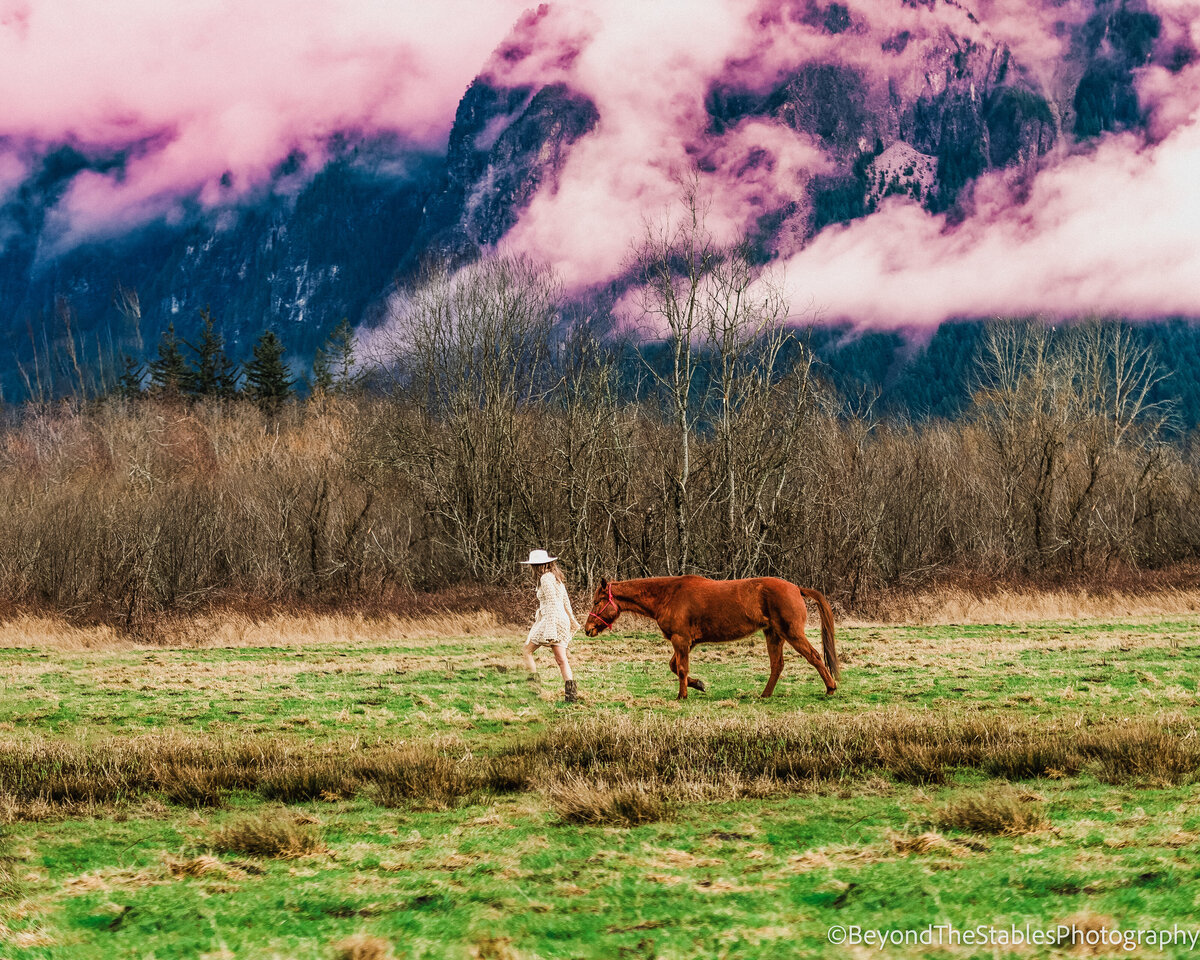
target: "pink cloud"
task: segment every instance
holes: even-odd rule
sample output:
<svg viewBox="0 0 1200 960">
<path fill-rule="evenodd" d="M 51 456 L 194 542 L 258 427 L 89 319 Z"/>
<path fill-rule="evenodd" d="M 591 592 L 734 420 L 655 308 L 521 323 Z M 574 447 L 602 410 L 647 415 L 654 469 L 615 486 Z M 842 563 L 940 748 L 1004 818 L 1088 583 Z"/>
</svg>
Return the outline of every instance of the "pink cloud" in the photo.
<svg viewBox="0 0 1200 960">
<path fill-rule="evenodd" d="M 641 233 L 644 219 L 669 204 L 679 189 L 675 179 L 690 164 L 689 145 L 706 121 L 704 102 L 709 78 L 716 76 L 729 58 L 748 45 L 751 31 L 744 4 L 724 0 L 696 3 L 689 0 L 596 0 L 590 3 L 579 0 L 538 25 L 540 36 L 552 46 L 577 48 L 579 53 L 557 71 L 572 87 L 593 99 L 601 117 L 595 131 L 572 147 L 560 183 L 536 196 L 506 240 L 510 247 L 538 252 L 554 251 L 554 261 L 569 285 L 580 285 L 617 274 L 628 254 L 630 241 Z M 526 67 L 519 63 L 513 73 L 522 76 Z"/>
<path fill-rule="evenodd" d="M 954 4 L 925 7 L 883 2 L 849 4 L 852 25 L 834 37 L 803 21 L 804 5 L 766 4 L 753 13 L 747 4 L 713 2 L 668 13 L 630 8 L 611 20 L 591 10 L 590 26 L 573 31 L 580 54 L 558 72 L 597 101 L 602 119 L 595 133 L 574 147 L 556 187 L 537 196 L 506 241 L 510 247 L 548 257 L 560 268 L 568 285 L 582 286 L 619 275 L 648 218 L 659 218 L 678 195 L 677 172 L 702 159 L 702 189 L 712 198 L 708 226 L 723 239 L 751 226 L 756 215 L 791 198 L 803 199 L 807 180 L 829 164 L 815 143 L 767 120 L 746 121 L 718 138 L 709 131 L 700 97 L 718 77 L 765 93 L 800 62 L 835 60 L 901 85 L 909 97 L 945 82 L 942 59 L 955 55 L 947 34 L 972 37 L 987 51 L 1007 44 L 1060 111 L 1069 109 L 1074 80 L 1063 71 L 1064 38 L 1095 9 L 1083 0 L 1043 6 L 1010 0 L 983 0 L 978 24 Z M 911 203 L 891 200 L 879 212 L 846 228 L 830 228 L 780 262 L 794 303 L 828 317 L 884 326 L 931 324 L 956 315 L 1117 313 L 1149 317 L 1173 313 L 1200 314 L 1200 200 L 1197 113 L 1200 65 L 1175 73 L 1149 67 L 1138 74 L 1144 103 L 1152 106 L 1150 143 L 1135 134 L 1110 136 L 1088 149 L 1062 142 L 1031 185 L 1000 171 L 978 184 L 968 219 L 953 225 Z M 1163 43 L 1186 41 L 1200 50 L 1200 5 L 1194 0 L 1158 0 L 1154 8 L 1164 17 Z M 903 52 L 882 57 L 879 40 L 905 30 L 911 36 Z M 679 16 L 695 24 L 695 30 L 679 31 Z"/>
<path fill-rule="evenodd" d="M 912 204 L 897 203 L 847 227 L 828 229 L 784 265 L 793 302 L 814 302 L 829 319 L 848 319 L 873 326 L 894 327 L 932 324 L 951 316 L 1117 314 L 1133 318 L 1169 315 L 1200 315 L 1200 193 L 1195 186 L 1195 171 L 1200 168 L 1200 125 L 1193 123 L 1175 131 L 1158 145 L 1143 148 L 1133 135 L 1110 138 L 1090 154 L 1073 157 L 1036 178 L 1026 204 L 999 203 L 954 228 Z"/>
<path fill-rule="evenodd" d="M 868 219 L 820 233 L 808 247 L 782 263 L 794 301 L 816 303 L 826 317 L 886 327 L 934 324 L 948 317 L 1037 314 L 1061 317 L 1114 314 L 1134 318 L 1200 314 L 1200 193 L 1195 174 L 1200 168 L 1200 63 L 1173 74 L 1155 66 L 1139 72 L 1139 93 L 1150 111 L 1150 142 L 1133 133 L 1106 137 L 1093 149 L 1063 157 L 1035 177 L 1027 197 L 1015 199 L 1001 174 L 984 180 L 977 188 L 972 217 L 954 226 L 912 204 L 895 202 Z M 1200 3 L 1190 0 L 1160 1 L 1165 43 L 1187 39 L 1200 49 Z"/>
<path fill-rule="evenodd" d="M 19 185 L 28 173 L 27 163 L 14 153 L 0 151 L 0 202 L 4 199 L 9 192 Z"/>
<path fill-rule="evenodd" d="M 566 82 L 594 99 L 601 115 L 597 130 L 573 147 L 557 184 L 536 196 L 506 240 L 509 247 L 553 258 L 569 286 L 581 286 L 618 275 L 647 217 L 655 218 L 678 197 L 678 176 L 698 161 L 705 171 L 701 186 L 713 197 L 708 226 L 721 238 L 732 238 L 750 227 L 758 216 L 793 199 L 803 200 L 810 177 L 830 170 L 830 161 L 814 141 L 770 120 L 745 121 L 717 138 L 710 131 L 704 98 L 716 81 L 765 94 L 804 62 L 838 62 L 874 80 L 873 94 L 881 111 L 888 107 L 888 85 L 911 101 L 927 89 L 937 90 L 958 50 L 948 36 L 970 37 L 992 50 L 1002 44 L 957 4 L 910 5 L 882 0 L 849 4 L 851 26 L 833 35 L 810 17 L 807 3 L 722 0 L 653 3 L 578 0 L 525 23 L 522 49 L 571 50 L 571 58 L 555 57 L 552 67 L 533 57 L 491 67 L 498 77 Z M 1020 19 L 1015 0 L 992 0 L 1009 40 L 1021 40 L 1033 54 L 1050 57 L 1061 54 L 1057 40 L 1037 42 L 1043 29 L 1053 32 L 1053 24 Z M 904 32 L 908 40 L 887 55 L 881 53 L 882 42 Z M 805 229 L 800 222 L 783 243 L 798 243 Z"/>
<path fill-rule="evenodd" d="M 95 176 L 83 179 L 72 191 L 65 210 L 67 220 L 94 227 L 114 216 L 118 221 L 164 208 L 176 194 L 217 182 L 227 170 L 242 184 L 260 179 L 296 146 L 310 147 L 331 132 L 348 128 L 396 130 L 417 143 L 438 146 L 446 135 L 462 92 L 523 9 L 521 0 L 441 0 L 437 2 L 362 0 L 196 0 L 183 4 L 164 4 L 156 0 L 114 0 L 102 4 L 81 0 L 0 0 L 0 98 L 5 103 L 0 135 L 42 143 L 123 144 L 156 134 L 168 144 L 131 161 L 123 180 Z"/>
</svg>

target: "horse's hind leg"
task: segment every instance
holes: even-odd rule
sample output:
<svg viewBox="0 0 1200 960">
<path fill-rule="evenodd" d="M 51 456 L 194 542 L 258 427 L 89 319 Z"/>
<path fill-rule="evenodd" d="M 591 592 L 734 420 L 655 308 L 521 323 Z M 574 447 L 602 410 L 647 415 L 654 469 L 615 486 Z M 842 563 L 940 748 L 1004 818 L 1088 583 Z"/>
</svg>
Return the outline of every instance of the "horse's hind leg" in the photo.
<svg viewBox="0 0 1200 960">
<path fill-rule="evenodd" d="M 764 631 L 770 663 L 770 675 L 766 686 L 761 696 L 765 698 L 772 696 L 774 689 L 783 669 L 783 650 L 782 641 L 776 632 L 769 628 Z"/>
<path fill-rule="evenodd" d="M 803 627 L 792 627 L 784 634 L 791 646 L 816 668 L 827 688 L 827 694 L 831 694 L 837 689 L 837 684 L 822 660 L 820 655 L 807 639 Z"/>
</svg>

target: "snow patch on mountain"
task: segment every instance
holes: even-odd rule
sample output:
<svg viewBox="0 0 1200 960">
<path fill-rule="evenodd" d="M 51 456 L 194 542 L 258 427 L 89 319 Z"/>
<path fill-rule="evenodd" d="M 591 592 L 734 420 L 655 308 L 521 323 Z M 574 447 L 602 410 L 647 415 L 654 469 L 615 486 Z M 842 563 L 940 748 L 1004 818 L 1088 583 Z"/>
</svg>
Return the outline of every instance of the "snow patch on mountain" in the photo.
<svg viewBox="0 0 1200 960">
<path fill-rule="evenodd" d="M 888 147 L 873 160 L 868 167 L 868 183 L 867 206 L 871 210 L 885 197 L 895 195 L 910 196 L 918 202 L 927 197 L 937 182 L 938 161 L 936 157 L 920 152 L 904 141 L 897 141 Z"/>
</svg>

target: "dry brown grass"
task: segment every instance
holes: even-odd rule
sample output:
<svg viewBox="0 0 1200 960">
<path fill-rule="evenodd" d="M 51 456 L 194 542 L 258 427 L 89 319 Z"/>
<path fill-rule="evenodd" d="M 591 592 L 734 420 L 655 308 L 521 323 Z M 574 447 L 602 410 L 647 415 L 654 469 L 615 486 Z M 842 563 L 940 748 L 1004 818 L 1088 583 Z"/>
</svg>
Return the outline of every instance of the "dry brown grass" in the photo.
<svg viewBox="0 0 1200 960">
<path fill-rule="evenodd" d="M 530 783 L 527 765 L 518 760 L 484 757 L 472 758 L 468 763 L 426 744 L 409 746 L 391 751 L 380 757 L 367 758 L 359 765 L 360 775 L 371 785 L 374 798 L 384 806 L 397 807 L 414 802 L 437 806 L 446 806 L 461 798 L 483 791 L 510 792 L 526 789 Z"/>
<path fill-rule="evenodd" d="M 893 850 L 900 855 L 938 853 L 954 856 L 962 856 L 967 854 L 971 851 L 965 846 L 954 843 L 934 831 L 927 831 L 921 834 L 914 836 L 902 834 L 893 834 L 888 837 Z"/>
<path fill-rule="evenodd" d="M 218 806 L 232 790 L 252 791 L 265 799 L 287 803 L 350 798 L 366 792 L 388 807 L 417 802 L 440 807 L 480 791 L 509 792 L 528 788 L 530 764 L 521 759 L 479 757 L 460 763 L 460 749 L 451 754 L 448 745 L 438 742 L 359 749 L 357 741 L 311 744 L 259 738 L 226 739 L 172 735 L 151 735 L 133 738 L 115 738 L 84 745 L 50 738 L 0 741 L 0 816 L 7 820 L 35 820 L 63 814 L 86 814 L 106 805 L 121 804 L 148 797 L 193 807 Z"/>
<path fill-rule="evenodd" d="M 210 835 L 209 844 L 214 850 L 261 858 L 295 859 L 321 852 L 326 848 L 319 834 L 310 824 L 301 823 L 286 809 L 274 808 L 256 815 L 236 819 Z"/>
<path fill-rule="evenodd" d="M 17 614 L 0 623 L 0 649 L 28 648 L 68 652 L 146 650 L 161 648 L 235 648 L 349 650 L 403 643 L 411 647 L 435 646 L 447 638 L 478 637 L 511 640 L 523 631 L 511 621 L 512 610 L 479 609 L 469 602 L 464 610 L 436 609 L 439 603 L 453 604 L 451 594 L 440 600 L 434 595 L 422 603 L 435 608 L 406 617 L 378 610 L 334 612 L 250 612 L 233 608 L 191 616 L 164 617 L 154 622 L 152 629 L 132 634 L 107 624 L 80 625 L 56 615 Z M 1200 612 L 1200 590 L 1176 588 L 1098 594 L 1082 589 L 1029 589 L 982 592 L 952 585 L 929 591 L 899 595 L 880 603 L 873 620 L 851 616 L 839 618 L 839 627 L 877 628 L 900 625 L 1017 624 L 1071 620 L 1145 620 L 1174 616 L 1190 616 Z M 644 653 L 645 639 L 628 635 L 630 631 L 657 631 L 654 622 L 628 614 L 604 643 L 587 652 L 597 662 Z M 935 646 L 944 652 L 949 641 L 940 638 Z M 586 609 L 588 599 L 579 597 L 576 608 Z M 1021 638 L 1013 637 L 1009 645 L 1022 646 Z"/>
<path fill-rule="evenodd" d="M 169 855 L 164 857 L 164 867 L 171 876 L 178 879 L 189 878 L 198 878 L 212 876 L 227 876 L 231 868 L 217 857 L 212 855 L 203 854 L 193 857 L 180 859 Z"/>
<path fill-rule="evenodd" d="M 505 937 L 495 937 L 487 935 L 476 941 L 470 951 L 470 956 L 476 960 L 520 960 L 520 955 L 511 947 L 512 939 Z"/>
<path fill-rule="evenodd" d="M 912 784 L 943 783 L 957 770 L 973 769 L 999 780 L 1071 776 L 1086 771 L 1109 783 L 1184 784 L 1200 777 L 1200 738 L 1189 720 L 1108 721 L 1077 727 L 1069 718 L 1051 723 L 1020 716 L 958 717 L 896 710 L 859 715 L 693 718 L 685 725 L 668 716 L 596 715 L 565 719 L 548 731 L 504 747 L 494 755 L 471 755 L 454 741 L 361 747 L 356 741 L 311 743 L 268 739 L 150 736 L 72 743 L 50 738 L 0 739 L 0 814 L 11 820 L 90 812 L 102 806 L 159 798 L 190 806 L 217 806 L 235 789 L 284 803 L 370 796 L 387 806 L 446 806 L 467 797 L 542 790 L 561 806 L 566 819 L 638 817 L 655 802 L 668 803 L 752 796 L 809 788 L 823 782 L 862 782 L 876 789 L 881 776 Z M 1000 829 L 1019 821 L 1000 809 Z M 1017 797 L 1011 801 L 1024 811 L 1031 802 Z M 976 819 L 983 825 L 989 808 L 981 808 Z"/>
<path fill-rule="evenodd" d="M 4 829 L 0 827 L 0 901 L 18 901 L 24 890 L 24 884 L 19 875 L 20 860 L 13 848 L 13 842 Z"/>
<path fill-rule="evenodd" d="M 357 613 L 276 615 L 261 619 L 238 613 L 227 613 L 180 624 L 178 636 L 190 645 L 221 647 L 325 647 L 352 648 L 396 641 L 433 640 L 513 632 L 511 627 L 502 627 L 496 613 L 484 609 L 464 612 L 436 612 L 414 617 L 379 616 L 369 618 Z"/>
<path fill-rule="evenodd" d="M 108 650 L 119 650 L 132 649 L 136 644 L 113 627 L 105 625 L 87 626 L 77 626 L 57 617 L 20 614 L 0 624 L 0 648 L 8 649 L 19 648 L 48 649 L 63 651 Z"/>
<path fill-rule="evenodd" d="M 843 624 L 867 626 L 900 623 L 918 625 L 1024 623 L 1039 621 L 1144 618 L 1187 615 L 1200 612 L 1200 590 L 1185 588 L 1152 588 L 1142 591 L 1098 591 L 1081 588 L 1041 588 L 978 590 L 955 586 L 940 586 L 931 590 L 902 594 L 879 601 L 873 620 L 847 618 Z"/>
<path fill-rule="evenodd" d="M 1128 955 L 1128 951 L 1114 947 L 1111 942 L 1106 943 L 1101 935 L 1105 931 L 1117 931 L 1121 925 L 1112 917 L 1085 910 L 1057 921 L 1056 926 L 1068 927 L 1068 931 L 1059 939 L 1057 946 L 1062 950 L 1069 950 L 1071 954 L 1082 956 Z"/>
<path fill-rule="evenodd" d="M 672 814 L 672 808 L 665 798 L 661 785 L 623 778 L 613 782 L 588 780 L 578 776 L 574 776 L 555 781 L 547 790 L 549 802 L 563 823 L 629 826 L 665 820 Z"/>
<path fill-rule="evenodd" d="M 662 716 L 592 716 L 564 721 L 542 735 L 511 747 L 508 755 L 536 759 L 543 768 L 602 779 L 620 772 L 629 778 L 687 785 L 710 784 L 716 789 L 753 784 L 792 785 L 884 774 L 908 783 L 941 783 L 954 769 L 977 769 L 999 779 L 1015 780 L 1042 776 L 1050 772 L 1072 775 L 1087 769 L 1108 782 L 1148 781 L 1170 783 L 1190 782 L 1200 771 L 1200 747 L 1191 722 L 1113 722 L 1084 727 L 1002 716 L 968 718 L 892 710 L 857 716 L 834 715 L 745 718 L 692 718 L 686 725 Z"/>
<path fill-rule="evenodd" d="M 1050 825 L 1038 803 L 1024 798 L 1009 787 L 997 787 L 983 792 L 966 795 L 951 802 L 937 811 L 933 818 L 937 825 L 946 829 L 955 829 L 970 833 L 1013 836 L 1035 833 L 1049 829 Z"/>
<path fill-rule="evenodd" d="M 234 611 L 188 618 L 170 618 L 157 624 L 152 637 L 135 637 L 105 624 L 77 626 L 57 617 L 21 614 L 0 624 L 0 649 L 28 648 L 66 651 L 151 649 L 163 647 L 209 648 L 259 648 L 352 649 L 401 641 L 437 641 L 452 637 L 517 635 L 512 625 L 502 625 L 494 611 L 479 611 L 432 613 L 415 617 L 379 616 L 370 618 L 357 613 L 317 614 L 276 614 L 260 617 Z"/>
</svg>

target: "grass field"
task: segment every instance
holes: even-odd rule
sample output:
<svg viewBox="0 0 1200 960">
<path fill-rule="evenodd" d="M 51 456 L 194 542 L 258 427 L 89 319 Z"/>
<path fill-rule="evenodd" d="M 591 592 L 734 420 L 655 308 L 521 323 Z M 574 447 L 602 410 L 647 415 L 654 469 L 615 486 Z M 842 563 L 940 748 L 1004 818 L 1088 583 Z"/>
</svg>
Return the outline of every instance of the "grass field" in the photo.
<svg viewBox="0 0 1200 960">
<path fill-rule="evenodd" d="M 677 704 L 664 641 L 644 629 L 575 643 L 572 655 L 586 704 L 566 707 L 546 654 L 540 688 L 520 670 L 519 637 L 483 619 L 405 624 L 339 618 L 189 624 L 173 645 L 139 646 L 110 633 L 27 620 L 0 628 L 0 958 L 494 958 L 1190 955 L 1190 944 L 1085 945 L 964 943 L 966 936 L 1010 938 L 1012 925 L 1053 941 L 1071 926 L 1083 940 L 1177 927 L 1195 934 L 1200 885 L 1200 744 L 1196 736 L 1200 614 L 938 626 L 853 625 L 839 630 L 843 685 L 828 699 L 814 670 L 791 653 L 774 699 L 759 700 L 767 665 L 762 639 L 699 651 L 692 666 L 710 690 Z M 940 945 L 830 944 L 829 928 L 917 931 L 947 923 Z"/>
</svg>

